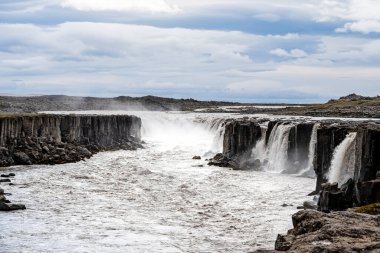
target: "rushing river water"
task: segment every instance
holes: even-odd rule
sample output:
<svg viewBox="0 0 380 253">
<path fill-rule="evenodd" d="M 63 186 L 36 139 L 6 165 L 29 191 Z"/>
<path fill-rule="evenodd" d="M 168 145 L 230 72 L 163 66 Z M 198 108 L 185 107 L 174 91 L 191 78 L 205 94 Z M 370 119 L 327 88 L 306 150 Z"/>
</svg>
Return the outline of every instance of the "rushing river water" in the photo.
<svg viewBox="0 0 380 253">
<path fill-rule="evenodd" d="M 16 173 L 15 186 L 1 185 L 6 191 L 13 193 L 8 198 L 12 201 L 26 204 L 27 210 L 0 214 L 0 252 L 246 252 L 261 248 L 272 249 L 277 233 L 284 233 L 291 228 L 291 215 L 297 211 L 295 208 L 310 198 L 305 196 L 314 189 L 316 180 L 277 173 L 246 171 L 233 171 L 227 169 L 207 166 L 205 159 L 213 153 L 220 151 L 220 140 L 217 127 L 203 123 L 194 124 L 196 114 L 178 114 L 142 113 L 145 148 L 134 151 L 120 151 L 99 153 L 90 159 L 78 163 L 52 166 L 22 166 L 10 168 L 3 171 Z M 192 160 L 193 155 L 203 155 L 201 160 Z"/>
</svg>

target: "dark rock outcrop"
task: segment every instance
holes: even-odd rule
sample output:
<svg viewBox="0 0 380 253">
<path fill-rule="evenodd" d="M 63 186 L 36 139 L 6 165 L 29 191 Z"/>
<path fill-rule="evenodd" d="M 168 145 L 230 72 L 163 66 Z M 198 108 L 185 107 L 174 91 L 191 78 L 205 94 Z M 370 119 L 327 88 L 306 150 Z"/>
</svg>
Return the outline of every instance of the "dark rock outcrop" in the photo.
<svg viewBox="0 0 380 253">
<path fill-rule="evenodd" d="M 326 124 L 328 125 L 323 125 L 317 130 L 316 157 L 314 164 L 314 169 L 316 173 L 317 177 L 316 190 L 320 191 L 323 183 L 327 181 L 325 177 L 329 170 L 333 156 L 335 148 L 343 141 L 348 133 L 349 129 L 347 127 L 339 126 L 335 124 Z"/>
<path fill-rule="evenodd" d="M 256 144 L 262 135 L 261 127 L 257 122 L 248 120 L 238 120 L 227 123 L 225 126 L 225 131 L 223 145 L 223 154 L 227 157 L 232 158 L 232 157 L 244 154 L 245 152 L 249 152 Z"/>
<path fill-rule="evenodd" d="M 89 158 L 94 154 L 102 150 L 133 149 L 140 147 L 140 137 L 141 121 L 138 117 L 125 115 L 115 116 L 105 116 L 71 115 L 64 116 L 52 115 L 31 115 L 29 116 L 16 116 L 0 118 L 0 167 L 15 165 L 46 164 L 56 164 L 79 161 L 85 158 Z"/>
<path fill-rule="evenodd" d="M 235 161 L 221 153 L 219 153 L 213 157 L 208 163 L 209 166 L 213 166 L 224 167 L 235 169 L 237 170 L 240 169 L 239 164 Z"/>
<path fill-rule="evenodd" d="M 309 252 L 343 253 L 356 252 L 380 252 L 380 221 L 379 216 L 375 216 L 364 214 L 360 214 L 352 212 L 334 212 L 328 214 L 311 210 L 301 211 L 292 216 L 294 228 L 288 231 L 287 235 L 279 235 L 275 244 L 275 250 L 261 251 L 256 252 L 292 252 L 290 253 Z"/>
<path fill-rule="evenodd" d="M 9 211 L 22 210 L 26 209 L 25 205 L 21 204 L 11 204 L 11 202 L 7 199 L 6 199 L 4 190 L 0 188 L 0 211 Z"/>
<path fill-rule="evenodd" d="M 309 146 L 314 125 L 314 123 L 306 123 L 302 122 L 291 128 L 289 135 L 288 152 L 287 150 L 288 162 L 287 167 L 289 173 L 294 173 L 299 170 L 307 167 L 308 161 L 309 150 Z"/>
<path fill-rule="evenodd" d="M 380 186 L 376 176 L 380 169 L 380 158 L 378 154 L 380 154 L 380 125 L 373 122 L 347 122 L 343 123 L 333 123 L 324 124 L 318 131 L 318 135 L 315 164 L 314 166 L 317 177 L 317 183 L 316 190 L 321 191 L 319 204 L 322 210 L 327 212 L 331 210 L 344 210 L 349 207 L 358 206 L 374 203 L 380 200 Z M 327 181 L 326 176 L 329 170 L 332 161 L 334 150 L 345 138 L 349 132 L 357 132 L 355 143 L 353 155 L 355 159 L 353 171 L 351 177 L 352 180 L 339 188 L 327 186 L 321 187 Z"/>
<path fill-rule="evenodd" d="M 379 186 L 375 176 L 380 170 L 380 126 L 378 122 L 362 121 L 323 120 L 318 122 L 309 122 L 305 120 L 266 120 L 268 128 L 260 127 L 265 119 L 249 118 L 227 120 L 225 127 L 223 146 L 223 155 L 218 154 L 209 164 L 224 167 L 231 167 L 235 169 L 262 169 L 269 162 L 275 162 L 264 159 L 258 159 L 252 155 L 252 150 L 261 138 L 265 137 L 266 147 L 277 138 L 287 138 L 287 140 L 282 140 L 275 145 L 287 145 L 286 154 L 280 157 L 287 157 L 281 169 L 287 173 L 297 173 L 311 167 L 312 162 L 317 179 L 316 186 L 316 194 L 320 193 L 320 209 L 327 212 L 331 210 L 343 210 L 349 207 L 373 203 L 380 198 Z M 348 157 L 353 158 L 352 167 L 350 167 L 348 173 L 351 179 L 344 187 L 333 187 L 326 185 L 323 190 L 321 186 L 327 182 L 327 178 L 332 162 L 336 148 L 344 141 L 348 134 L 353 132 L 357 133 Z M 316 135 L 314 157 L 309 156 L 314 125 L 318 124 Z M 278 151 L 283 152 L 282 148 Z"/>
<path fill-rule="evenodd" d="M 354 183 L 352 179 L 350 179 L 340 188 L 338 188 L 338 184 L 336 183 L 331 184 L 327 183 L 322 185 L 322 191 L 321 189 L 318 205 L 318 209 L 323 212 L 338 211 L 345 210 L 354 206 L 353 198 L 354 188 Z"/>
<path fill-rule="evenodd" d="M 247 161 L 250 156 L 252 149 L 260 139 L 263 135 L 262 130 L 260 126 L 256 121 L 252 120 L 245 119 L 233 120 L 226 123 L 225 128 L 223 142 L 223 154 L 217 154 L 208 164 L 221 167 L 229 167 L 235 169 L 245 169 L 247 166 Z"/>
</svg>

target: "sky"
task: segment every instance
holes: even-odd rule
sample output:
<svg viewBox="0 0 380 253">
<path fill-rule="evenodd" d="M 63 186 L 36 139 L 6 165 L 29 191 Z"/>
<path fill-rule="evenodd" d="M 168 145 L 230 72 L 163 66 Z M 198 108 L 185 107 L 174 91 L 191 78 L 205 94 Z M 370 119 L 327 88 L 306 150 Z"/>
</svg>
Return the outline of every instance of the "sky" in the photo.
<svg viewBox="0 0 380 253">
<path fill-rule="evenodd" d="M 380 95 L 380 0 L 373 0 L 201 0 L 0 0 L 0 94 L 57 94 L 106 97 L 152 95 L 179 98 L 192 98 L 202 100 L 222 100 L 246 102 L 285 102 L 300 103 L 321 102 L 353 93 L 369 96 Z"/>
</svg>

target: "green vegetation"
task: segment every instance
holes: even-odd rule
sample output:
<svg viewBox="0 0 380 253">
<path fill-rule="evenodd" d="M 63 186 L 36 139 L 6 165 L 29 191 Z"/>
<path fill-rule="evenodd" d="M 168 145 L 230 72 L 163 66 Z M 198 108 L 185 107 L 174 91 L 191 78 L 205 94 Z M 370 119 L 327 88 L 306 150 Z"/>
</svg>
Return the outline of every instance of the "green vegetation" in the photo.
<svg viewBox="0 0 380 253">
<path fill-rule="evenodd" d="M 353 209 L 354 212 L 368 214 L 375 215 L 379 215 L 380 213 L 380 202 L 379 202 L 377 203 L 376 203 L 360 207 L 356 208 Z"/>
</svg>

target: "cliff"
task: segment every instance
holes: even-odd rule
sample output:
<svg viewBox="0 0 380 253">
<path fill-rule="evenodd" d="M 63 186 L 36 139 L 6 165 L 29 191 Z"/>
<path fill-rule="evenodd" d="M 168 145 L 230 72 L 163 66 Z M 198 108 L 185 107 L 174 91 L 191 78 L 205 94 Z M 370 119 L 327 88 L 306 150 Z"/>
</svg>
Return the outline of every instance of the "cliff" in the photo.
<svg viewBox="0 0 380 253">
<path fill-rule="evenodd" d="M 65 116 L 51 115 L 26 115 L 22 116 L 8 116 L 0 118 L 0 166 L 6 166 L 27 164 L 53 164 L 70 162 L 74 162 L 91 156 L 95 153 L 102 150 L 123 149 L 134 149 L 140 146 L 140 137 L 141 121 L 138 117 L 125 115 L 119 116 L 89 116 L 69 115 Z"/>
<path fill-rule="evenodd" d="M 270 120 L 242 118 L 244 119 L 229 120 L 225 126 L 223 149 L 223 153 L 214 157 L 209 164 L 224 167 L 231 167 L 235 169 L 250 169 L 276 171 L 284 173 L 312 176 L 316 176 L 316 193 L 320 193 L 319 204 L 320 210 L 328 212 L 332 210 L 344 210 L 350 207 L 380 202 L 380 179 L 375 178 L 380 169 L 380 123 L 366 121 L 362 122 L 358 121 L 323 120 L 318 122 L 309 122 L 305 120 Z"/>
<path fill-rule="evenodd" d="M 233 157 L 239 155 L 241 155 L 247 151 L 250 151 L 256 144 L 263 134 L 260 126 L 257 122 L 253 121 L 241 120 L 243 121 L 234 121 L 230 122 L 225 125 L 225 130 L 223 144 L 223 154 L 228 157 Z"/>
<path fill-rule="evenodd" d="M 380 202 L 380 180 L 376 177 L 380 170 L 380 124 L 372 122 L 348 122 L 350 123 L 332 124 L 324 125 L 318 132 L 318 137 L 316 154 L 315 169 L 317 176 L 317 190 L 321 192 L 319 202 L 320 209 L 323 211 L 338 210 L 343 210 L 349 207 L 366 205 L 371 203 Z M 344 173 L 347 178 L 344 182 L 337 182 L 340 184 L 330 184 L 334 182 L 324 184 L 328 181 L 326 176 L 331 168 L 332 161 L 334 153 L 337 149 L 338 145 L 342 144 L 350 132 L 355 134 L 352 146 L 351 151 L 347 151 L 343 160 L 342 169 L 345 169 Z"/>
</svg>

